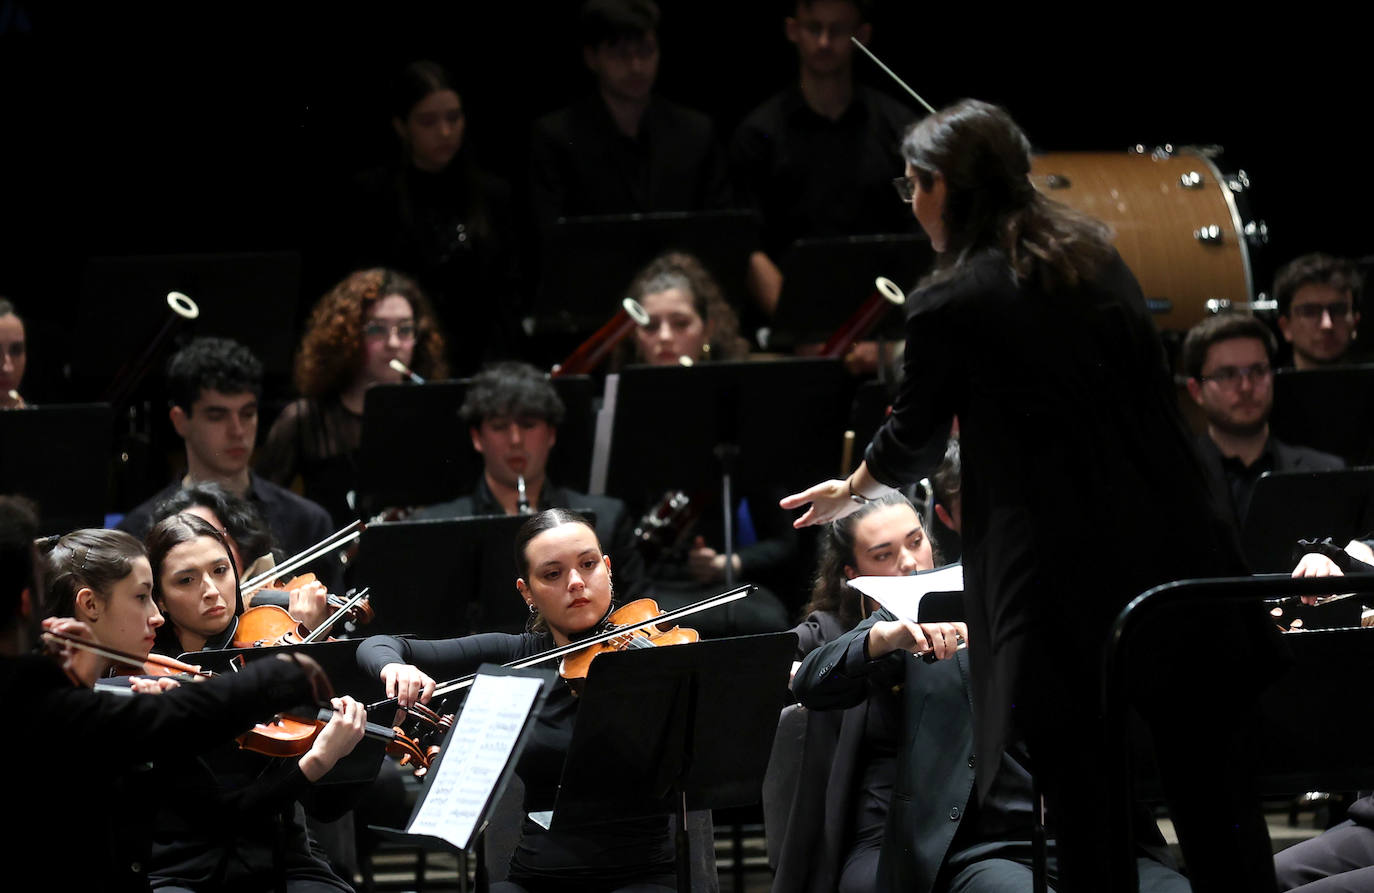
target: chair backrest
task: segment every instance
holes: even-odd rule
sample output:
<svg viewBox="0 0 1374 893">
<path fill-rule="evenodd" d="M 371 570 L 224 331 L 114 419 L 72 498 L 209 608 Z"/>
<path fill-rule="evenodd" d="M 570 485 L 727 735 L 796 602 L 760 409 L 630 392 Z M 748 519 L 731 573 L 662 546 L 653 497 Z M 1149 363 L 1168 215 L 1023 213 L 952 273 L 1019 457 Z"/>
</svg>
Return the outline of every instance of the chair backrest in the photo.
<svg viewBox="0 0 1374 893">
<path fill-rule="evenodd" d="M 770 868 L 777 870 L 789 820 L 801 781 L 804 747 L 809 713 L 801 705 L 792 704 L 782 710 L 762 788 L 762 802 L 767 850 Z"/>
</svg>

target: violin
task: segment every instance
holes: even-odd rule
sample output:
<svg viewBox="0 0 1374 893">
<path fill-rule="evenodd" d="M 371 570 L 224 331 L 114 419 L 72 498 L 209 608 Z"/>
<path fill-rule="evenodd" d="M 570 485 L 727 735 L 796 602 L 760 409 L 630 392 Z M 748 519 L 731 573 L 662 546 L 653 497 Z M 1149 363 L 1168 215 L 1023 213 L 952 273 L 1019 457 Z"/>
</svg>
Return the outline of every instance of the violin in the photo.
<svg viewBox="0 0 1374 893">
<path fill-rule="evenodd" d="M 683 644 L 699 641 L 697 630 L 674 626 L 664 629 L 658 627 L 659 619 L 666 615 L 651 598 L 642 598 L 631 602 L 610 613 L 604 622 L 613 636 L 562 658 L 559 668 L 559 675 L 565 679 L 585 679 L 592 661 L 599 655 L 607 652 Z"/>
<path fill-rule="evenodd" d="M 235 739 L 242 749 L 278 758 L 299 757 L 308 752 L 313 745 L 316 737 L 333 716 L 333 708 L 321 708 L 313 721 L 279 714 L 271 722 L 257 724 L 253 729 Z M 426 749 L 397 727 L 388 727 L 369 722 L 364 727 L 364 736 L 386 742 L 387 753 L 398 757 L 402 765 L 413 766 L 416 777 L 421 777 L 428 771 L 438 747 Z"/>
<path fill-rule="evenodd" d="M 368 603 L 368 590 L 365 589 L 347 598 L 330 596 L 330 605 L 338 604 L 338 609 L 315 630 L 311 630 L 297 620 L 286 610 L 274 605 L 261 605 L 249 609 L 240 616 L 230 647 L 241 648 L 304 644 L 324 640 L 329 630 L 341 620 L 350 619 L 363 624 L 370 621 L 374 615 Z M 305 574 L 310 578 L 306 583 L 314 582 L 313 574 Z"/>
</svg>

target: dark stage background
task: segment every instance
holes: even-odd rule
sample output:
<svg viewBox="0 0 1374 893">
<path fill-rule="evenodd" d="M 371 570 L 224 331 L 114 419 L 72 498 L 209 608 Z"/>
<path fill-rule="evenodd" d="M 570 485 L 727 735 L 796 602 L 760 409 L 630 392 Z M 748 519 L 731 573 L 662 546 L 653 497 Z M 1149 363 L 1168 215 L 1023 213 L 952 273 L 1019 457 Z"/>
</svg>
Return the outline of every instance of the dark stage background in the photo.
<svg viewBox="0 0 1374 893">
<path fill-rule="evenodd" d="M 307 241 L 319 195 L 352 171 L 382 162 L 397 150 L 380 97 L 389 74 L 411 59 L 430 56 L 452 67 L 464 88 L 468 141 L 480 162 L 521 188 L 530 121 L 590 88 L 575 39 L 576 2 L 338 6 L 289 11 L 215 3 L 149 10 L 0 0 L 0 286 L 31 318 L 69 319 L 87 256 L 301 248 Z M 876 6 L 873 48 L 937 107 L 967 95 L 1006 104 L 1039 149 L 1123 150 L 1132 144 L 1221 144 L 1223 170 L 1246 169 L 1253 184 L 1251 207 L 1270 227 L 1273 243 L 1255 257 L 1257 287 L 1266 288 L 1276 264 L 1308 249 L 1365 255 L 1371 192 L 1364 141 L 1355 133 L 1365 120 L 1365 40 L 1350 23 L 1305 9 L 1306 20 L 1232 18 L 1200 8 L 1099 6 L 1076 12 L 1042 9 L 1005 16 L 982 3 L 944 12 L 923 4 L 891 2 Z M 780 25 L 786 3 L 663 0 L 661 94 L 713 114 L 725 136 L 748 110 L 793 78 L 795 62 Z M 301 300 L 308 306 L 323 287 L 306 267 Z M 855 62 L 864 80 L 888 88 L 884 77 L 865 60 Z"/>
</svg>

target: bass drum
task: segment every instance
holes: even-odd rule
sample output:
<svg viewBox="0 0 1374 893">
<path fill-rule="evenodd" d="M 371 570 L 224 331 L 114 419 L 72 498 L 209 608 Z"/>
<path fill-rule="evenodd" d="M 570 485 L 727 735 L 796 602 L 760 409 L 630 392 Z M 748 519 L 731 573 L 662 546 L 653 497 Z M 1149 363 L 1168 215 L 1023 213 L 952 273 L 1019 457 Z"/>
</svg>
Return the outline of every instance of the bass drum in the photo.
<svg viewBox="0 0 1374 893">
<path fill-rule="evenodd" d="M 1045 195 L 1109 224 L 1113 229 L 1115 247 L 1136 276 L 1160 330 L 1185 332 L 1209 313 L 1228 306 L 1249 307 L 1254 292 L 1248 242 L 1263 233 L 1263 225 L 1243 222 L 1237 198 L 1247 185 L 1244 173 L 1224 178 L 1207 153 L 1186 147 L 1177 152 L 1162 150 L 1121 153 L 1048 153 L 1032 158 L 1033 185 Z"/>
</svg>

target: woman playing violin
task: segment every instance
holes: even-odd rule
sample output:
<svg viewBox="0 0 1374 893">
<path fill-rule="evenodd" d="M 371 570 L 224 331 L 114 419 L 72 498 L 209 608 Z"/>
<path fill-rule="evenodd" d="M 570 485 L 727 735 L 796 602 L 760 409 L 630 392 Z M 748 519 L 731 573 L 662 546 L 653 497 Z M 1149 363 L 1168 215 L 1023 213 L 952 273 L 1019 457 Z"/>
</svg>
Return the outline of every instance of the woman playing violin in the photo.
<svg viewBox="0 0 1374 893">
<path fill-rule="evenodd" d="M 44 541 L 47 585 L 45 605 L 48 616 L 76 618 L 86 624 L 97 643 L 141 659 L 147 656 L 164 621 L 152 597 L 152 571 L 143 547 L 133 536 L 118 530 L 82 529 Z M 128 666 L 111 666 L 111 662 L 92 653 L 83 653 L 74 659 L 79 677 L 88 686 L 107 672 L 130 673 L 136 669 Z"/>
<path fill-rule="evenodd" d="M 359 648 L 358 661 L 365 670 L 377 673 L 402 707 L 428 701 L 436 686 L 432 674 L 447 677 L 474 671 L 483 662 L 505 663 L 578 640 L 595 631 L 612 606 L 611 558 L 603 553 L 591 523 L 569 510 L 550 509 L 533 516 L 516 534 L 517 591 L 530 609 L 530 631 L 520 635 L 489 633 L 433 642 L 382 636 L 370 638 Z M 675 889 L 673 851 L 666 818 L 613 820 L 550 832 L 526 817 L 506 882 L 492 887 L 493 892 L 669 890 Z M 579 705 L 568 683 L 560 681 L 548 698 L 531 739 L 515 769 L 526 786 L 524 813 L 551 809 Z"/>
<path fill-rule="evenodd" d="M 348 696 L 334 699 L 335 716 L 316 736 L 307 753 L 296 759 L 273 759 L 229 745 L 202 758 L 188 758 L 159 765 L 156 770 L 164 792 L 150 872 L 154 888 L 185 889 L 268 886 L 280 876 L 290 890 L 352 889 L 312 852 L 299 800 L 308 801 L 311 814 L 326 820 L 342 816 L 361 792 L 356 785 L 332 785 L 316 790 L 314 785 L 354 748 L 363 735 L 366 717 L 363 707 Z M 159 631 L 158 651 L 168 654 L 224 648 L 230 640 L 242 607 L 236 570 L 223 534 L 199 517 L 179 513 L 154 525 L 147 538 L 155 600 L 168 621 Z"/>
<path fill-rule="evenodd" d="M 16 768 L 6 794 L 25 809 L 22 820 L 9 824 L 0 851 L 35 881 L 34 872 L 45 873 L 47 889 L 148 890 L 147 857 L 151 841 L 150 817 L 144 813 L 152 792 L 151 777 L 139 768 L 151 760 L 180 759 L 223 743 L 279 710 L 326 696 L 328 683 L 315 662 L 259 661 L 237 674 L 153 696 L 118 697 L 91 691 L 82 669 L 87 653 L 65 643 L 53 654 L 31 653 L 40 638 L 36 594 L 41 591 L 43 563 L 33 549 L 37 520 L 24 501 L 0 495 L 0 699 L 14 723 L 22 723 L 0 739 L 0 764 Z M 106 550 L 97 540 L 73 550 L 56 585 L 105 592 L 112 603 L 129 576 L 138 578 L 146 559 L 140 550 L 127 560 L 133 571 L 120 575 L 127 549 Z M 50 617 L 42 622 L 42 631 L 63 633 L 83 641 L 95 641 L 88 626 L 74 619 Z M 35 757 L 61 750 L 74 754 L 80 765 L 60 766 L 45 758 L 54 771 L 32 771 Z M 73 858 L 72 837 L 54 829 L 70 828 L 75 813 L 82 814 L 84 836 L 79 857 Z M 112 568 L 115 584 L 103 584 L 99 567 Z"/>
</svg>

